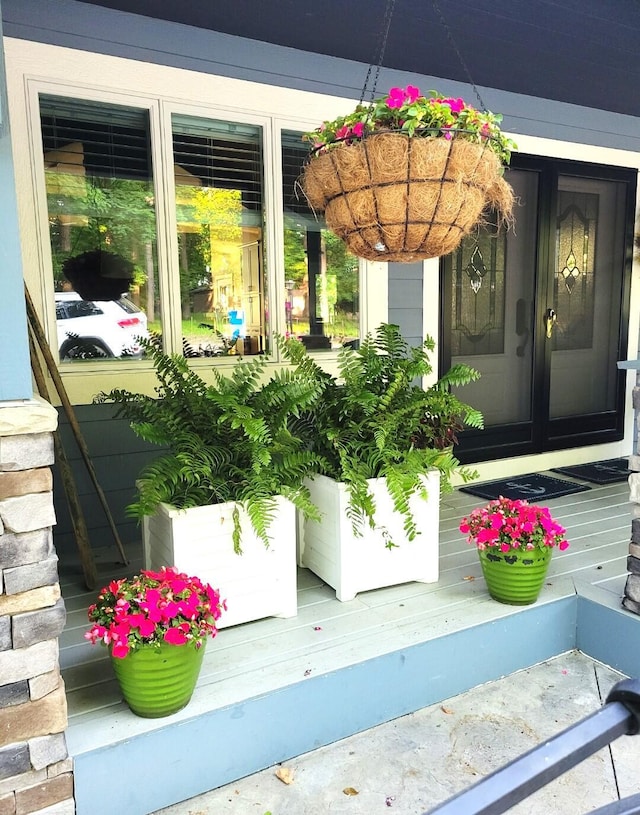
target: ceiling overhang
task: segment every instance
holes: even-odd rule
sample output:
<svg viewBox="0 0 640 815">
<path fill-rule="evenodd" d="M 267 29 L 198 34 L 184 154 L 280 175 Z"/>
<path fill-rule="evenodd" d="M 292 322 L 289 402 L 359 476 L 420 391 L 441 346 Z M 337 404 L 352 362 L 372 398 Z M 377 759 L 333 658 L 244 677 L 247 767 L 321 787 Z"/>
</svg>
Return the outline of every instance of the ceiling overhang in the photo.
<svg viewBox="0 0 640 815">
<path fill-rule="evenodd" d="M 512 0 L 508 3 L 497 3 L 493 0 L 396 0 L 388 5 L 388 0 L 275 0 L 269 4 L 263 0 L 210 0 L 91 0 L 96 5 L 311 52 L 378 65 L 386 9 L 393 7 L 383 62 L 384 67 L 463 82 L 640 117 L 640 0 Z"/>
</svg>

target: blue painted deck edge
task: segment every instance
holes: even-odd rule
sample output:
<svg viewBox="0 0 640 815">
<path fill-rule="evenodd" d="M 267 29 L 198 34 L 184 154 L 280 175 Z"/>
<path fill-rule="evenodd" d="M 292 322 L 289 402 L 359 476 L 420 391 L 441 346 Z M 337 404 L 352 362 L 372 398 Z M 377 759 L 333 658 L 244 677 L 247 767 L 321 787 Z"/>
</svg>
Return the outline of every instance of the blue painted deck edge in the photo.
<svg viewBox="0 0 640 815">
<path fill-rule="evenodd" d="M 578 595 L 577 648 L 592 658 L 601 662 L 630 677 L 640 677 L 640 618 L 620 607 L 608 606 Z"/>
<path fill-rule="evenodd" d="M 118 811 L 132 815 L 143 815 L 223 785 L 283 761 L 451 697 L 470 689 L 576 648 L 577 604 L 576 595 L 526 609 L 504 618 L 485 623 L 317 677 L 310 677 L 283 689 L 161 729 L 116 743 L 108 748 L 74 756 L 76 815 L 110 815 Z M 159 773 L 159 758 L 165 771 Z"/>
</svg>

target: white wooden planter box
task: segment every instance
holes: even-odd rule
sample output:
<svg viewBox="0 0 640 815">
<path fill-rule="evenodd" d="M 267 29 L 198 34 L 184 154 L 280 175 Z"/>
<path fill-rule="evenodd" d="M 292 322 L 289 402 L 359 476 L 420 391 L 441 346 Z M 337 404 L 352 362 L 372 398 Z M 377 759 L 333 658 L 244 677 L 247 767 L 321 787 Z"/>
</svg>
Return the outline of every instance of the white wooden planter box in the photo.
<svg viewBox="0 0 640 815">
<path fill-rule="evenodd" d="M 308 568 L 335 589 L 338 600 L 345 601 L 352 600 L 358 592 L 414 581 L 425 582 L 437 582 L 439 573 L 439 473 L 435 471 L 424 478 L 429 497 L 426 502 L 415 495 L 410 503 L 420 533 L 412 542 L 408 541 L 403 529 L 403 517 L 393 511 L 392 501 L 387 491 L 385 479 L 375 479 L 368 481 L 376 502 L 376 520 L 378 527 L 385 527 L 397 547 L 387 549 L 382 531 L 365 526 L 362 537 L 355 536 L 347 514 L 348 492 L 344 484 L 323 476 L 317 476 L 307 481 L 312 500 L 322 513 L 322 521 L 305 520 L 303 539 L 300 546 L 300 564 Z"/>
<path fill-rule="evenodd" d="M 162 503 L 153 515 L 143 518 L 143 553 L 145 568 L 156 570 L 164 566 L 175 566 L 182 572 L 198 577 L 220 591 L 221 598 L 227 600 L 228 610 L 223 613 L 218 625 L 222 628 L 271 616 L 288 617 L 297 615 L 296 524 L 296 511 L 294 505 L 284 498 L 278 498 L 278 509 L 269 531 L 269 549 L 256 536 L 244 511 L 240 508 L 243 533 L 241 543 L 243 555 L 234 553 L 232 538 L 234 503 L 228 503 L 181 510 Z"/>
</svg>

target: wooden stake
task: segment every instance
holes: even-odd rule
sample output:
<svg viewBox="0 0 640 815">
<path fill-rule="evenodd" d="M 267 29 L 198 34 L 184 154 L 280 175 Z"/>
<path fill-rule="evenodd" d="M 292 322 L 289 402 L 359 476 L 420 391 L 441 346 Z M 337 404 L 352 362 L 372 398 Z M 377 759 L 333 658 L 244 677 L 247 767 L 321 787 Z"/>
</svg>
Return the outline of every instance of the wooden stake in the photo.
<svg viewBox="0 0 640 815">
<path fill-rule="evenodd" d="M 87 528 L 72 471 L 57 430 L 53 433 L 56 460 L 59 467 L 79 553 L 86 587 L 91 590 L 95 590 L 97 583 L 97 572 L 94 558 L 91 550 Z M 44 374 L 42 369 L 33 337 L 33 331 L 29 330 L 29 345 L 32 371 L 40 396 L 49 401 L 49 394 Z"/>
<path fill-rule="evenodd" d="M 109 524 L 124 564 L 128 566 L 129 562 L 105 497 L 104 493 L 100 485 L 82 433 L 50 349 L 43 329 L 25 283 L 25 293 L 28 319 L 41 351 L 73 433 L 84 462 L 102 506 Z"/>
</svg>

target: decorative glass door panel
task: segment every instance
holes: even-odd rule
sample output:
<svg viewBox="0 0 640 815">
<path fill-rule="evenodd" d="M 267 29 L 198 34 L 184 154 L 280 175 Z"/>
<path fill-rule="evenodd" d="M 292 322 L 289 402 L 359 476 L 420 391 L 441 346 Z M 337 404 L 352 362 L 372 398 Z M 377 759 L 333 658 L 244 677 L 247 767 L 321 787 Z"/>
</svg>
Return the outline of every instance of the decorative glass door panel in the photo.
<svg viewBox="0 0 640 815">
<path fill-rule="evenodd" d="M 624 225 L 625 185 L 618 182 L 561 176 L 558 189 L 555 272 L 553 283 L 553 307 L 555 318 L 551 333 L 551 342 L 549 415 L 551 419 L 615 410 L 617 374 L 616 364 L 620 318 L 620 295 L 624 265 Z"/>
<path fill-rule="evenodd" d="M 510 181 L 521 204 L 518 209 L 518 229 L 514 232 L 490 227 L 467 239 L 452 257 L 451 294 L 451 363 L 466 362 L 481 372 L 480 380 L 459 390 L 459 397 L 482 411 L 488 426 L 530 421 L 532 408 L 533 310 L 535 295 L 535 262 L 537 174 L 514 171 L 510 175 Z"/>
</svg>

